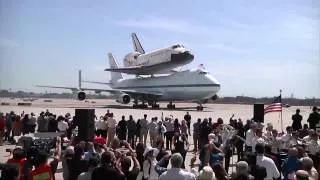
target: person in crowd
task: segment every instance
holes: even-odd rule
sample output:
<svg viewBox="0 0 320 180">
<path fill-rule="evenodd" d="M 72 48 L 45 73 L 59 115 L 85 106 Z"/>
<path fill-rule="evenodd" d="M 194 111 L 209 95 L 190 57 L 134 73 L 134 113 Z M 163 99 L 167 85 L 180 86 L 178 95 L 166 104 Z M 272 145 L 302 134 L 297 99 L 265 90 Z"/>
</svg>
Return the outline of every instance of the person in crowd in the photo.
<svg viewBox="0 0 320 180">
<path fill-rule="evenodd" d="M 50 114 L 49 116 L 48 131 L 49 132 L 57 132 L 58 128 L 58 123 L 56 119 L 56 115 Z"/>
<path fill-rule="evenodd" d="M 144 158 L 143 154 L 145 150 L 144 145 L 142 142 L 138 142 L 140 143 L 137 143 L 135 151 L 136 153 L 137 159 L 140 165 L 140 171 L 142 171 L 142 167 L 141 167 L 143 164 Z"/>
<path fill-rule="evenodd" d="M 249 174 L 249 166 L 247 162 L 245 161 L 240 161 L 236 163 L 236 172 L 231 175 L 231 180 L 254 180 L 254 177 L 253 176 Z"/>
<path fill-rule="evenodd" d="M 313 160 L 311 158 L 307 157 L 303 157 L 302 159 L 301 157 L 302 170 L 304 170 L 308 172 L 309 177 L 314 179 L 315 180 L 319 179 L 319 174 L 315 168 L 314 167 Z"/>
<path fill-rule="evenodd" d="M 273 153 L 272 150 L 272 146 L 273 145 L 267 144 L 265 146 L 265 156 L 273 160 L 279 171 L 281 167 L 281 162 L 279 160 L 277 156 L 277 154 Z"/>
<path fill-rule="evenodd" d="M 287 126 L 286 129 L 286 133 L 282 135 L 280 139 L 282 144 L 281 145 L 280 149 L 285 152 L 287 152 L 291 145 L 290 142 L 291 144 L 291 140 L 293 140 L 293 134 L 292 136 L 293 130 L 291 126 Z"/>
<path fill-rule="evenodd" d="M 196 152 L 198 151 L 200 138 L 201 130 L 201 120 L 202 119 L 198 118 L 197 123 L 196 121 L 193 125 L 193 137 L 194 147 L 193 151 Z"/>
<path fill-rule="evenodd" d="M 98 156 L 98 154 L 95 149 L 94 147 L 94 143 L 92 142 L 88 142 L 87 145 L 87 150 L 88 151 L 84 152 L 84 160 L 89 161 L 90 158 Z"/>
<path fill-rule="evenodd" d="M 251 152 L 255 152 L 255 147 L 257 143 L 261 143 L 265 144 L 266 143 L 265 139 L 267 138 L 263 136 L 262 128 L 257 128 L 255 132 L 255 135 L 253 139 L 252 145 L 253 149 L 252 149 L 253 151 Z"/>
<path fill-rule="evenodd" d="M 159 180 L 173 180 L 171 179 L 180 180 L 194 180 L 196 179 L 195 175 L 189 172 L 182 170 L 181 167 L 183 163 L 183 157 L 178 153 L 174 153 L 171 157 L 171 162 L 172 168 L 165 172 L 160 175 Z"/>
<path fill-rule="evenodd" d="M 95 122 L 96 134 L 95 132 L 96 136 L 101 136 L 102 134 L 102 127 L 103 129 L 102 125 L 103 123 L 102 122 L 104 121 L 104 117 L 102 115 L 100 118 L 95 120 Z"/>
<path fill-rule="evenodd" d="M 153 146 L 154 146 L 156 141 L 158 132 L 156 119 L 154 118 L 152 118 L 150 124 L 149 122 L 148 127 L 150 138 L 150 145 Z"/>
<path fill-rule="evenodd" d="M 315 105 L 315 107 L 313 107 L 312 111 L 313 111 L 309 116 L 308 120 L 306 121 L 309 123 L 309 127 L 310 129 L 314 129 L 314 130 L 316 129 L 316 125 L 320 122 L 320 114 L 318 113 L 318 109 Z"/>
<path fill-rule="evenodd" d="M 122 116 L 122 119 L 118 122 L 117 129 L 118 138 L 121 140 L 126 140 L 127 134 L 127 121 L 125 120 L 125 116 Z"/>
<path fill-rule="evenodd" d="M 68 128 L 68 123 L 66 122 L 64 117 L 63 116 L 59 116 L 57 119 L 58 123 L 57 128 L 59 132 L 66 132 L 66 131 Z"/>
<path fill-rule="evenodd" d="M 140 119 L 138 119 L 136 123 L 136 127 L 137 131 L 136 129 L 135 140 L 136 144 L 138 141 L 139 139 L 140 141 L 140 134 L 141 128 L 140 123 Z"/>
<path fill-rule="evenodd" d="M 273 125 L 271 123 L 267 123 L 266 132 L 265 134 L 264 132 L 264 136 L 268 139 L 272 137 Z"/>
<path fill-rule="evenodd" d="M 110 151 L 107 151 L 102 154 L 100 162 L 100 166 L 96 168 L 92 171 L 91 179 L 94 180 L 108 179 L 115 180 L 125 180 L 125 174 L 122 172 L 120 162 L 120 158 L 117 162 L 114 152 Z"/>
<path fill-rule="evenodd" d="M 306 141 L 306 149 L 309 153 L 310 159 L 311 157 L 315 165 L 315 167 L 318 167 L 320 164 L 320 157 L 319 159 L 320 151 L 320 141 L 319 136 L 316 131 L 311 131 L 310 138 L 310 140 Z"/>
<path fill-rule="evenodd" d="M 139 142 L 143 142 L 144 145 L 146 145 L 147 141 L 148 129 L 148 125 L 149 123 L 147 119 L 147 114 L 144 114 L 144 118 L 141 119 L 139 123 L 140 127 L 140 137 Z"/>
<path fill-rule="evenodd" d="M 276 179 L 280 177 L 280 174 L 273 160 L 269 158 L 264 155 L 265 149 L 265 145 L 262 143 L 258 143 L 257 145 L 256 143 L 255 150 L 257 155 L 256 160 L 256 165 L 263 167 L 267 170 L 267 175 L 266 179 L 268 180 L 272 180 L 274 178 Z"/>
<path fill-rule="evenodd" d="M 174 153 L 180 153 L 183 158 L 183 162 L 181 168 L 185 169 L 185 161 L 186 155 L 190 145 L 187 139 L 187 136 L 184 134 L 180 134 L 182 135 L 178 138 L 176 140 L 174 144 L 175 147 L 173 151 L 171 152 Z"/>
<path fill-rule="evenodd" d="M 165 138 L 166 140 L 166 150 L 172 150 L 172 142 L 173 144 L 172 140 L 174 135 L 174 125 L 171 118 L 165 118 L 165 120 L 164 124 L 166 128 Z"/>
<path fill-rule="evenodd" d="M 31 111 L 30 117 L 28 123 L 27 123 L 29 127 L 30 133 L 35 133 L 35 129 L 37 124 L 36 123 L 36 118 L 34 113 L 32 112 Z"/>
<path fill-rule="evenodd" d="M 92 172 L 98 165 L 99 161 L 98 157 L 91 157 L 88 161 L 88 171 L 82 173 L 78 176 L 77 180 L 91 180 Z"/>
<path fill-rule="evenodd" d="M 137 134 L 137 130 L 136 123 L 133 119 L 132 114 L 131 116 L 130 114 L 129 119 L 127 122 L 128 135 L 128 139 L 127 141 L 132 145 L 130 146 L 134 148 L 135 146 L 135 135 Z"/>
<path fill-rule="evenodd" d="M 207 145 L 209 141 L 208 136 L 211 132 L 210 129 L 211 131 L 211 129 L 208 124 L 208 119 L 205 118 L 202 123 L 200 129 L 201 129 L 200 134 L 200 147 L 203 147 L 206 143 Z"/>
<path fill-rule="evenodd" d="M 76 180 L 79 175 L 83 172 L 89 171 L 88 170 L 88 166 L 87 161 L 83 159 L 84 151 L 83 147 L 79 144 L 74 147 L 74 154 L 71 158 L 67 160 L 67 164 L 69 173 L 69 180 Z"/>
<path fill-rule="evenodd" d="M 309 134 L 309 129 L 308 124 L 304 124 L 302 129 L 300 130 L 299 131 L 299 138 L 302 139 Z"/>
<path fill-rule="evenodd" d="M 155 170 L 157 163 L 156 157 L 158 153 L 158 150 L 155 148 L 153 148 L 149 146 L 145 149 L 144 155 L 145 159 L 143 163 L 143 179 L 146 180 L 151 180 L 158 179 L 158 174 Z"/>
<path fill-rule="evenodd" d="M 18 168 L 14 165 L 5 165 L 5 166 L 1 168 L 1 173 L 0 180 L 19 180 L 19 173 Z"/>
<path fill-rule="evenodd" d="M 5 133 L 5 141 L 11 141 L 12 139 L 11 132 L 12 134 L 12 123 L 13 123 L 16 116 L 14 112 L 12 110 L 11 112 L 6 114 L 5 121 L 6 130 Z"/>
<path fill-rule="evenodd" d="M 108 132 L 107 130 L 108 138 L 108 145 L 109 147 L 114 138 L 115 137 L 117 124 L 116 119 L 115 121 L 113 113 L 111 113 L 107 116 L 108 118 L 107 117 L 107 122 Z"/>
<path fill-rule="evenodd" d="M 284 180 L 288 180 L 290 175 L 291 174 L 300 169 L 302 168 L 301 163 L 298 157 L 298 152 L 297 148 L 290 148 L 288 152 L 288 157 L 284 162 L 282 166 L 282 171 L 284 178 Z"/>
<path fill-rule="evenodd" d="M 162 121 L 159 121 L 157 127 L 157 140 L 159 138 L 164 139 L 164 135 L 166 132 L 167 131 L 165 126 L 164 126 Z"/>
<path fill-rule="evenodd" d="M 297 109 L 296 112 L 296 114 L 292 115 L 292 122 L 293 120 L 292 125 L 292 127 L 294 131 L 298 131 L 298 130 L 302 129 L 302 125 L 301 122 L 303 118 L 300 114 L 300 109 Z"/>
<path fill-rule="evenodd" d="M 308 172 L 304 170 L 299 170 L 295 172 L 291 178 L 291 179 L 298 180 L 311 180 L 309 177 Z"/>
<path fill-rule="evenodd" d="M 212 168 L 210 166 L 207 166 L 203 167 L 202 171 L 201 169 L 199 174 L 196 178 L 196 180 L 216 180 L 215 173 L 214 173 Z"/>
<path fill-rule="evenodd" d="M 208 122 L 209 120 L 208 125 L 210 129 L 210 133 L 212 131 L 213 127 L 213 125 L 212 118 L 208 118 Z"/>
<path fill-rule="evenodd" d="M 3 140 L 5 131 L 5 116 L 4 118 L 3 113 L 0 113 L 0 146 L 4 145 L 3 144 Z"/>
<path fill-rule="evenodd" d="M 21 136 L 22 130 L 22 123 L 21 118 L 18 114 L 15 118 L 15 120 L 12 124 L 13 137 L 14 136 Z"/>
<path fill-rule="evenodd" d="M 186 121 L 188 131 L 188 135 L 191 136 L 190 125 L 191 127 L 191 115 L 189 113 L 188 111 L 184 117 L 185 122 Z"/>
<path fill-rule="evenodd" d="M 45 113 L 43 112 L 42 111 L 37 119 L 38 131 L 39 132 L 47 132 L 48 130 L 48 118 L 45 117 Z"/>
<path fill-rule="evenodd" d="M 188 127 L 185 120 L 182 120 L 181 123 L 180 130 L 181 134 L 185 134 L 188 138 Z"/>
<path fill-rule="evenodd" d="M 174 133 L 178 133 L 180 135 L 181 132 L 180 127 L 181 126 L 178 119 L 176 118 L 174 121 Z"/>
<path fill-rule="evenodd" d="M 131 152 L 131 156 L 134 164 L 132 170 L 130 170 L 131 164 L 131 159 L 128 157 L 123 157 L 121 160 L 121 164 L 122 170 L 126 178 L 126 180 L 136 180 L 138 175 L 140 171 L 140 166 L 135 153 Z"/>
<path fill-rule="evenodd" d="M 251 123 L 251 126 L 249 130 L 247 131 L 246 132 L 245 137 L 246 137 L 245 141 L 246 139 L 245 144 L 245 151 L 250 152 L 254 151 L 253 148 L 254 148 L 253 146 L 256 134 L 255 136 L 255 133 L 257 129 L 257 124 L 255 123 Z"/>
<path fill-rule="evenodd" d="M 24 115 L 21 121 L 22 121 L 22 131 L 23 135 L 28 134 L 30 132 L 29 119 L 29 115 L 28 114 L 24 114 Z"/>
<path fill-rule="evenodd" d="M 243 139 L 245 139 L 245 131 L 244 126 L 242 121 L 238 121 L 240 122 L 237 122 L 236 130 L 237 134 L 236 135 L 241 138 L 236 138 L 234 144 L 236 148 L 237 152 L 238 160 L 241 160 L 243 158 L 244 154 L 243 147 L 244 143 Z"/>
</svg>

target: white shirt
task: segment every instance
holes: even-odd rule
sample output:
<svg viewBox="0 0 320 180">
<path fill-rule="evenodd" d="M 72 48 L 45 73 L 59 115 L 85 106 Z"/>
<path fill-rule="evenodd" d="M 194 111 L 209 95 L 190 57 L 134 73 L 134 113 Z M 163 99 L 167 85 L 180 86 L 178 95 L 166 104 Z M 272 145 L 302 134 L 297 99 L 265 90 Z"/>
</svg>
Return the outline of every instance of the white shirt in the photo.
<svg viewBox="0 0 320 180">
<path fill-rule="evenodd" d="M 116 120 L 111 117 L 109 117 L 107 121 L 108 127 L 108 128 L 115 129 L 117 125 L 117 124 Z"/>
<path fill-rule="evenodd" d="M 195 175 L 191 173 L 186 171 L 179 168 L 170 168 L 172 169 L 168 169 L 168 171 L 164 172 L 159 178 L 159 180 L 194 180 L 196 179 Z"/>
<path fill-rule="evenodd" d="M 253 130 L 251 129 L 249 129 L 246 133 L 246 139 L 245 144 L 248 146 L 253 146 L 253 140 L 255 136 L 255 134 Z"/>
<path fill-rule="evenodd" d="M 267 177 L 263 180 L 273 180 L 273 178 L 277 178 L 276 179 L 280 177 L 280 174 L 273 160 L 272 159 L 262 155 L 257 155 L 257 159 L 256 161 L 257 165 L 261 166 L 266 168 L 267 173 Z"/>
<path fill-rule="evenodd" d="M 147 133 L 148 131 L 148 120 L 143 118 L 143 120 L 142 118 L 139 122 L 140 128 L 141 126 L 140 132 L 143 133 Z"/>
<path fill-rule="evenodd" d="M 152 133 L 157 133 L 158 132 L 157 128 L 157 124 L 154 120 L 153 122 L 150 122 L 148 126 L 149 132 Z"/>
<path fill-rule="evenodd" d="M 59 123 L 58 121 L 58 127 L 56 127 L 60 130 L 58 131 L 66 131 L 68 127 L 68 123 L 64 121 L 60 121 Z"/>
</svg>

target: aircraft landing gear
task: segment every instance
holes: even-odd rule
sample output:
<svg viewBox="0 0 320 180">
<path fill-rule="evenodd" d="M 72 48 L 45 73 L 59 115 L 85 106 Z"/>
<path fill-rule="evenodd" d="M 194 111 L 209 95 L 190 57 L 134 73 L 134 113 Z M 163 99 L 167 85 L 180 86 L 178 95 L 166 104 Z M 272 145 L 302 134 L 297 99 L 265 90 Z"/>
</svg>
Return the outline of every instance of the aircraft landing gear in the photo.
<svg viewBox="0 0 320 180">
<path fill-rule="evenodd" d="M 167 106 L 168 109 L 175 109 L 175 104 L 171 104 L 173 103 L 171 101 Z"/>
<path fill-rule="evenodd" d="M 135 100 L 133 106 L 134 109 L 147 109 L 148 107 L 148 105 L 143 102 L 141 103 L 143 104 L 138 104 L 138 102 L 139 101 Z"/>
<path fill-rule="evenodd" d="M 196 107 L 197 109 L 197 111 L 203 111 L 203 107 L 204 106 L 200 105 Z"/>
<path fill-rule="evenodd" d="M 156 103 L 156 101 L 148 101 L 148 105 L 151 106 L 152 109 L 159 109 L 160 108 L 159 104 Z"/>
</svg>

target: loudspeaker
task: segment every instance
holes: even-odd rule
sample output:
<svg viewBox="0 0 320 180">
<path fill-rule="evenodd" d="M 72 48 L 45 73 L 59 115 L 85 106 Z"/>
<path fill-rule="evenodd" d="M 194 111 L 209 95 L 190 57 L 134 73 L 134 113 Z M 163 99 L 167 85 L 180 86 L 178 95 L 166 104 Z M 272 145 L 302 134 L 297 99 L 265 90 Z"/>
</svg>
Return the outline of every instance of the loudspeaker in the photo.
<svg viewBox="0 0 320 180">
<path fill-rule="evenodd" d="M 259 122 L 263 123 L 264 121 L 264 104 L 254 104 L 254 114 L 253 119 L 255 122 Z"/>
<path fill-rule="evenodd" d="M 75 109 L 75 123 L 78 127 L 78 139 L 81 141 L 87 141 L 93 142 L 95 133 L 95 109 Z"/>
</svg>

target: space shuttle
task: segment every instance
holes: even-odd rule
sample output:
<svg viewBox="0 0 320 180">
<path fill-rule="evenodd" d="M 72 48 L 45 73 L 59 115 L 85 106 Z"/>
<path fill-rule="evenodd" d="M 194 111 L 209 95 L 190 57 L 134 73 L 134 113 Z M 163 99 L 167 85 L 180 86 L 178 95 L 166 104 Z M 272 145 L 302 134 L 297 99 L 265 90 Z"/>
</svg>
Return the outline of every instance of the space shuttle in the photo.
<svg viewBox="0 0 320 180">
<path fill-rule="evenodd" d="M 124 57 L 123 62 L 124 67 L 113 68 L 111 67 L 104 70 L 107 71 L 123 73 L 138 75 L 150 75 L 168 73 L 173 69 L 187 64 L 193 61 L 194 55 L 185 47 L 181 44 L 177 44 L 164 48 L 156 50 L 146 53 L 139 40 L 136 34 L 133 33 L 131 34 L 134 51 L 128 54 Z"/>
</svg>

